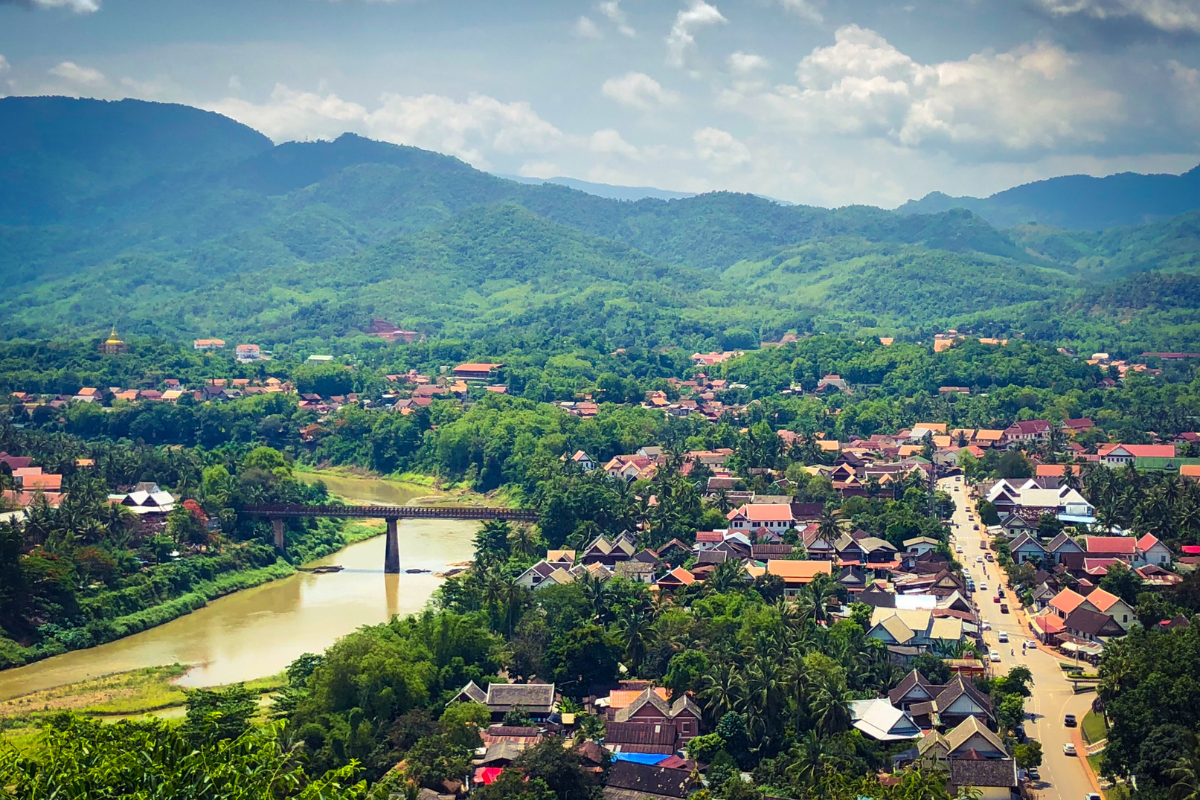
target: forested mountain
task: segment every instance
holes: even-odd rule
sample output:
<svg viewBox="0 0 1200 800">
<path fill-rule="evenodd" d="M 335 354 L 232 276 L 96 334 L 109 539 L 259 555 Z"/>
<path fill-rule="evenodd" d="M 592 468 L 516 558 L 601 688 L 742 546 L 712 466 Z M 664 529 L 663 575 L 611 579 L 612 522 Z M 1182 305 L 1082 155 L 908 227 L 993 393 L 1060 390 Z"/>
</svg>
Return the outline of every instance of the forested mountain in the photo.
<svg viewBox="0 0 1200 800">
<path fill-rule="evenodd" d="M 8 337 L 84 336 L 115 322 L 128 333 L 254 338 L 265 343 L 352 334 L 378 316 L 432 333 L 475 336 L 511 324 L 549 334 L 604 330 L 617 341 L 656 344 L 683 336 L 764 339 L 792 330 L 892 332 L 967 322 L 1006 332 L 1043 322 L 1048 309 L 1075 320 L 1094 312 L 1075 298 L 1088 285 L 1148 270 L 1196 271 L 1200 264 L 1200 211 L 1142 227 L 1085 233 L 1029 224 L 1002 231 L 967 209 L 908 215 L 862 206 L 829 209 L 781 204 L 750 195 L 721 192 L 674 200 L 617 201 L 553 184 L 523 184 L 490 175 L 446 155 L 345 135 L 332 142 L 288 143 L 275 147 L 250 129 L 216 115 L 180 106 L 13 97 L 0 102 L 0 115 L 21 132 L 0 150 L 0 174 L 15 176 L 0 214 L 0 265 L 10 290 L 0 304 L 0 328 Z M 1158 312 L 1156 304 L 1120 305 L 1132 318 Z"/>
<path fill-rule="evenodd" d="M 499 174 L 500 177 L 523 184 L 538 185 L 546 183 L 560 185 L 590 194 L 610 199 L 634 201 L 648 198 L 661 200 L 682 199 L 695 196 L 695 194 L 665 190 L 649 187 L 634 187 L 597 183 L 564 177 L 536 178 Z"/>
<path fill-rule="evenodd" d="M 1099 178 L 1083 175 L 1065 176 L 1021 185 L 984 198 L 970 197 L 952 197 L 938 191 L 901 205 L 896 211 L 906 214 L 929 214 L 957 208 L 970 209 L 998 227 L 1008 227 L 1031 223 L 1091 231 L 1150 223 L 1200 208 L 1200 165 L 1181 175 L 1124 173 Z"/>
</svg>

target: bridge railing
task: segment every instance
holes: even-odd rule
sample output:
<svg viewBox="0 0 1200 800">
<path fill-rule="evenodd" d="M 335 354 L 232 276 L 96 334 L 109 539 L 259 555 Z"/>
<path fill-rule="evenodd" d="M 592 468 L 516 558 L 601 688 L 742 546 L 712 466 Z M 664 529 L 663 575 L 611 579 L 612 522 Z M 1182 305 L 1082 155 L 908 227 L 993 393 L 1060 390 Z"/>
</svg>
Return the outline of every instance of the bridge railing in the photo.
<svg viewBox="0 0 1200 800">
<path fill-rule="evenodd" d="M 248 506 L 242 512 L 252 516 L 275 518 L 290 517 L 340 517 L 402 519 L 462 519 L 532 521 L 537 519 L 537 512 L 532 510 L 491 507 L 445 506 L 404 506 L 382 505 L 354 506 L 326 505 L 277 504 Z"/>
</svg>

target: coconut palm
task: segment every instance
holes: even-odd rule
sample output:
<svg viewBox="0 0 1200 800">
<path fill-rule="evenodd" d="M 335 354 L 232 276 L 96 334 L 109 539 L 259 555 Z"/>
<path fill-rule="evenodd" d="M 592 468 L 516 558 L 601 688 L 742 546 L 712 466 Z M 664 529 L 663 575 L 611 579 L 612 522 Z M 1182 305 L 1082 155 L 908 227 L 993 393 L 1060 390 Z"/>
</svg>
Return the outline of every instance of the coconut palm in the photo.
<svg viewBox="0 0 1200 800">
<path fill-rule="evenodd" d="M 822 509 L 818 522 L 816 534 L 818 539 L 832 546 L 837 541 L 841 534 L 840 523 L 838 519 L 839 512 L 832 509 L 829 505 L 825 505 Z"/>
<path fill-rule="evenodd" d="M 1168 776 L 1176 780 L 1172 786 L 1170 792 L 1172 800 L 1200 800 L 1200 748 L 1194 748 L 1189 752 L 1181 757 L 1168 772 Z"/>
<path fill-rule="evenodd" d="M 637 674 L 644 662 L 657 637 L 657 633 L 652 619 L 646 612 L 638 610 L 632 610 L 620 620 L 618 631 L 621 641 L 625 648 L 625 656 L 629 668 L 633 674 Z"/>
</svg>

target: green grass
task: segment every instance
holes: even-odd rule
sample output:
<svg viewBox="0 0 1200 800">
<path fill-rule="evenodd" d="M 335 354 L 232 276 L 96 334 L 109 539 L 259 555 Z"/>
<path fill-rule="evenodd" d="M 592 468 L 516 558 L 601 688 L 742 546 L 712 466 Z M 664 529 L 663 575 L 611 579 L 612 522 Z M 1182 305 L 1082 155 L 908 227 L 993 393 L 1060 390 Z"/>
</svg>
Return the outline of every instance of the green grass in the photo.
<svg viewBox="0 0 1200 800">
<path fill-rule="evenodd" d="M 1107 726 L 1103 715 L 1099 714 L 1094 711 L 1089 711 L 1083 718 L 1081 722 L 1081 731 L 1084 739 L 1088 744 L 1093 744 L 1106 738 L 1107 734 Z"/>
<path fill-rule="evenodd" d="M 99 718 L 125 718 L 182 708 L 186 703 L 186 690 L 174 682 L 188 671 L 188 666 L 176 664 L 122 672 L 56 687 L 0 702 L 1 739 L 23 751 L 36 746 L 41 725 L 50 716 L 57 713 L 68 712 Z M 245 687 L 262 695 L 272 694 L 282 688 L 286 679 L 281 673 L 246 682 Z"/>
</svg>

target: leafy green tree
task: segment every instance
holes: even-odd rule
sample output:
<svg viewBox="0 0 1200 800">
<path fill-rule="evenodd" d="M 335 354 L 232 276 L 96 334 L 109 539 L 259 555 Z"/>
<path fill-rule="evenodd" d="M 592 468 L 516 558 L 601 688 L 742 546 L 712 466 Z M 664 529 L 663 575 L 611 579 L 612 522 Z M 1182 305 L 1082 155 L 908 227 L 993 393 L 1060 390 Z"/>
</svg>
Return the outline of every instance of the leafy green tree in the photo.
<svg viewBox="0 0 1200 800">
<path fill-rule="evenodd" d="M 1013 749 L 1014 758 L 1017 764 L 1018 768 L 1027 770 L 1033 768 L 1037 768 L 1041 766 L 1043 762 L 1043 755 L 1041 743 L 1036 740 L 1029 740 L 1028 742 L 1016 745 Z"/>
<path fill-rule="evenodd" d="M 258 709 L 258 695 L 240 683 L 223 690 L 192 689 L 188 691 L 186 702 L 186 718 L 180 729 L 181 733 L 199 745 L 204 742 L 236 739 L 250 729 L 252 719 Z"/>
</svg>

